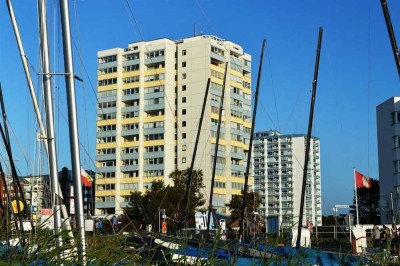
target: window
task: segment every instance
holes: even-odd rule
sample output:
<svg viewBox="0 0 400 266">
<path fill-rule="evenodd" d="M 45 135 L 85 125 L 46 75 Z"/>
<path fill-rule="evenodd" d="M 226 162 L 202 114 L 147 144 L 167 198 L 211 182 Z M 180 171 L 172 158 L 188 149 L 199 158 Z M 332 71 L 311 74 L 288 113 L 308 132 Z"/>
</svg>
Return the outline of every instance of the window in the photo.
<svg viewBox="0 0 400 266">
<path fill-rule="evenodd" d="M 186 163 L 186 157 L 182 157 L 182 163 Z"/>
<path fill-rule="evenodd" d="M 182 103 L 186 103 L 186 97 L 182 97 Z"/>
<path fill-rule="evenodd" d="M 399 173 L 400 171 L 400 160 L 395 160 L 394 162 L 393 160 L 394 169 L 394 173 Z"/>
<path fill-rule="evenodd" d="M 186 151 L 187 147 L 186 145 L 182 145 L 182 151 Z"/>
<path fill-rule="evenodd" d="M 397 112 L 392 112 L 392 124 L 400 123 L 400 112 L 399 112 L 395 111 Z"/>
<path fill-rule="evenodd" d="M 186 127 L 186 121 L 182 121 L 182 127 Z"/>
<path fill-rule="evenodd" d="M 182 54 L 183 56 L 186 55 L 186 50 L 182 50 Z"/>
<path fill-rule="evenodd" d="M 186 79 L 186 73 L 182 73 L 182 79 Z"/>
<path fill-rule="evenodd" d="M 182 91 L 186 91 L 186 85 L 182 85 Z"/>
<path fill-rule="evenodd" d="M 182 67 L 186 67 L 186 62 L 184 62 L 186 61 L 182 62 Z"/>
<path fill-rule="evenodd" d="M 182 139 L 186 139 L 186 133 L 182 133 Z"/>
<path fill-rule="evenodd" d="M 182 109 L 182 115 L 186 115 L 186 109 Z"/>
<path fill-rule="evenodd" d="M 399 148 L 400 146 L 400 136 L 396 136 L 398 135 L 394 136 L 393 137 L 393 148 Z"/>
</svg>

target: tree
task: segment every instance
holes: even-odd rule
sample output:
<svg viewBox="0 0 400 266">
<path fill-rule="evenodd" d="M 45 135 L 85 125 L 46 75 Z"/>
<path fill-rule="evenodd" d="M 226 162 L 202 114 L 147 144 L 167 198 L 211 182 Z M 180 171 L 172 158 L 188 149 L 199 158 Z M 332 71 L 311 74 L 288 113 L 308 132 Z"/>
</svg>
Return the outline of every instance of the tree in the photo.
<svg viewBox="0 0 400 266">
<path fill-rule="evenodd" d="M 242 190 L 240 195 L 233 195 L 231 200 L 229 203 L 225 204 L 229 209 L 231 213 L 231 219 L 234 220 L 240 217 L 241 213 L 243 198 L 244 191 Z M 254 192 L 249 192 L 246 197 L 245 216 L 248 216 L 258 208 L 260 204 L 260 198 L 258 193 Z"/>
<path fill-rule="evenodd" d="M 360 224 L 380 224 L 379 191 L 379 181 L 371 178 L 371 186 L 369 189 L 364 187 L 357 188 L 358 208 L 358 212 L 359 220 Z M 354 205 L 350 206 L 351 210 L 349 212 L 354 215 L 354 219 L 355 223 L 357 215 L 356 213 L 355 196 L 355 192 L 353 202 Z"/>
<path fill-rule="evenodd" d="M 174 186 L 165 186 L 164 181 L 153 181 L 152 184 L 151 189 L 143 193 L 136 191 L 131 193 L 131 200 L 125 211 L 133 222 L 138 225 L 144 222 L 147 224 L 152 224 L 156 230 L 159 226 L 158 221 L 159 209 L 165 209 L 165 213 L 170 221 L 180 221 L 183 212 L 188 204 L 188 221 L 190 226 L 194 226 L 194 215 L 196 208 L 204 205 L 205 201 L 201 192 L 203 185 L 203 174 L 201 170 L 193 170 L 192 180 L 190 188 L 189 200 L 183 199 L 186 189 L 187 180 L 190 169 L 182 171 L 178 170 L 173 171 L 168 177 L 173 180 Z"/>
</svg>

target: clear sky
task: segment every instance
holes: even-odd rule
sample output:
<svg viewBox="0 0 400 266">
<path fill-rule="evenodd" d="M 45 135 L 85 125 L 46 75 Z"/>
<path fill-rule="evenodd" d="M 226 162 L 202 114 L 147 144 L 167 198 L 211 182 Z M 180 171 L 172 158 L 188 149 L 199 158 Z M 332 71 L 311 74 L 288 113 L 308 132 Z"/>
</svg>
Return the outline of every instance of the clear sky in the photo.
<svg viewBox="0 0 400 266">
<path fill-rule="evenodd" d="M 400 85 L 379 0 L 351 1 L 328 1 L 306 0 L 301 1 L 177 0 L 116 0 L 110 1 L 74 0 L 70 6 L 76 73 L 85 80 L 76 84 L 80 132 L 80 139 L 83 148 L 81 159 L 85 168 L 94 168 L 95 144 L 97 51 L 117 47 L 126 48 L 130 42 L 156 39 L 165 37 L 174 40 L 192 36 L 195 23 L 199 33 L 218 36 L 241 45 L 247 53 L 252 54 L 253 90 L 255 87 L 262 42 L 265 37 L 267 45 L 261 82 L 260 104 L 256 124 L 256 131 L 276 129 L 285 134 L 306 133 L 307 128 L 318 33 L 320 25 L 324 28 L 315 111 L 313 135 L 321 139 L 322 196 L 323 214 L 330 214 L 334 204 L 352 204 L 354 188 L 353 168 L 378 180 L 376 117 L 376 106 L 389 98 L 400 94 Z M 20 174 L 38 173 L 37 162 L 42 159 L 35 150 L 36 136 L 33 110 L 6 5 L 0 5 L 0 78 L 6 103 L 6 108 L 12 131 L 12 142 Z M 27 55 L 30 61 L 35 85 L 39 91 L 39 82 L 35 73 L 40 72 L 39 55 L 39 42 L 36 1 L 13 0 L 14 7 Z M 54 78 L 54 91 L 59 168 L 70 165 L 69 145 L 66 123 L 65 79 Z M 51 66 L 54 72 L 63 72 L 61 36 L 59 32 L 58 10 L 53 1 L 48 0 L 49 30 L 52 55 Z M 400 2 L 392 0 L 388 3 L 395 31 L 400 33 Z M 5 153 L 2 148 L 1 157 Z"/>
</svg>

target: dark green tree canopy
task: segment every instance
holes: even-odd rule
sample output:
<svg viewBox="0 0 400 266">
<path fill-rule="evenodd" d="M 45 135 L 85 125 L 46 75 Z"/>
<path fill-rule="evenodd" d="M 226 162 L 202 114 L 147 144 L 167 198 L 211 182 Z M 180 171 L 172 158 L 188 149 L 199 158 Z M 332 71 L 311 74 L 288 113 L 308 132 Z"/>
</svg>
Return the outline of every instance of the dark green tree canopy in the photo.
<svg viewBox="0 0 400 266">
<path fill-rule="evenodd" d="M 125 212 L 135 224 L 139 225 L 141 223 L 152 224 L 154 229 L 158 229 L 159 210 L 164 208 L 168 221 L 172 222 L 181 220 L 183 213 L 188 203 L 188 214 L 187 214 L 189 226 L 194 226 L 194 214 L 197 208 L 201 207 L 205 202 L 201 190 L 203 187 L 203 174 L 201 170 L 193 170 L 192 179 L 188 200 L 184 199 L 187 183 L 187 181 L 190 169 L 182 171 L 178 170 L 173 171 L 168 177 L 173 181 L 173 185 L 165 186 L 164 181 L 153 181 L 150 189 L 143 193 L 136 191 L 131 193 L 131 200 L 127 208 L 125 208 Z"/>
<path fill-rule="evenodd" d="M 357 188 L 358 204 L 358 210 L 359 220 L 360 224 L 378 224 L 380 223 L 379 192 L 380 191 L 379 186 L 379 181 L 371 178 L 371 186 L 369 189 L 364 187 L 361 188 Z M 355 193 L 354 191 L 353 205 L 349 207 L 351 208 L 349 212 L 353 214 L 354 218 L 354 222 L 356 223 L 356 208 Z"/>
<path fill-rule="evenodd" d="M 229 209 L 231 213 L 231 219 L 234 220 L 240 217 L 242 205 L 244 191 L 242 189 L 241 195 L 233 195 L 231 201 L 227 204 L 226 205 Z M 249 216 L 252 212 L 256 211 L 260 204 L 260 198 L 258 193 L 254 192 L 248 192 L 246 198 L 245 216 Z"/>
</svg>

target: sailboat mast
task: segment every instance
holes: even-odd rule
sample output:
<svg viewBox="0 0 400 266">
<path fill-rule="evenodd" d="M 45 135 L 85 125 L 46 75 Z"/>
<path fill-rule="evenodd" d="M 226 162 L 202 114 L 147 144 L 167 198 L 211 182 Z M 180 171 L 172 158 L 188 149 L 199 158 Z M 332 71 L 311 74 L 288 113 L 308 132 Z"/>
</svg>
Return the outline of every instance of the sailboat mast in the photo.
<svg viewBox="0 0 400 266">
<path fill-rule="evenodd" d="M 216 166 L 218 154 L 219 139 L 221 126 L 223 109 L 224 97 L 225 93 L 227 76 L 228 66 L 228 62 L 226 62 L 225 69 L 224 83 L 223 83 L 221 99 L 220 101 L 219 116 L 217 128 L 216 142 L 215 145 L 214 156 L 212 174 L 211 185 L 208 215 L 207 224 L 207 235 L 209 232 L 211 213 L 213 210 L 212 204 L 213 202 L 213 195 L 214 185 L 216 170 Z"/>
<path fill-rule="evenodd" d="M 76 214 L 78 235 L 78 254 L 79 260 L 85 264 L 86 258 L 85 228 L 84 221 L 83 198 L 81 178 L 81 168 L 79 148 L 78 126 L 76 108 L 76 104 L 75 85 L 74 80 L 75 76 L 74 72 L 73 63 L 71 40 L 68 0 L 60 0 L 60 8 L 62 31 L 63 40 L 64 62 L 65 72 L 67 73 L 65 77 L 66 81 L 69 125 L 70 146 L 73 177 L 74 177 L 73 183 L 74 189 L 74 201 L 76 210 Z"/>
<path fill-rule="evenodd" d="M 194 166 L 195 159 L 197 152 L 198 144 L 200 136 L 202 125 L 207 99 L 210 85 L 210 78 L 208 78 L 207 83 L 207 85 L 204 97 L 202 108 L 201 115 L 198 128 L 195 144 L 190 167 L 190 173 L 189 171 L 188 176 L 185 194 L 183 199 L 186 204 L 183 215 L 183 220 L 185 223 L 185 227 L 187 227 L 187 218 L 190 202 L 189 198 L 192 179 Z"/>
<path fill-rule="evenodd" d="M 258 75 L 255 96 L 255 103 L 253 112 L 251 129 L 249 147 L 246 170 L 245 175 L 245 181 L 243 190 L 243 196 L 241 210 L 240 221 L 239 238 L 239 242 L 241 242 L 243 238 L 244 230 L 244 218 L 246 203 L 247 194 L 248 186 L 248 181 L 251 162 L 252 147 L 254 131 L 256 119 L 259 92 L 261 77 L 263 61 L 265 44 L 266 44 L 266 40 L 264 38 L 263 42 Z"/>
<path fill-rule="evenodd" d="M 62 240 L 60 235 L 61 227 L 61 219 L 60 206 L 62 199 L 59 195 L 61 194 L 59 189 L 58 182 L 57 160 L 56 155 L 55 137 L 54 128 L 54 119 L 52 95 L 51 82 L 51 78 L 49 58 L 48 38 L 47 33 L 46 8 L 46 0 L 38 0 L 39 21 L 40 33 L 41 54 L 43 73 L 43 77 L 44 95 L 46 116 L 47 134 L 47 140 L 49 151 L 49 166 L 52 191 L 52 200 L 54 223 L 54 234 L 57 236 L 56 241 L 56 246 L 61 248 L 62 244 Z"/>
<path fill-rule="evenodd" d="M 321 26 L 319 29 L 319 33 L 317 51 L 315 66 L 314 74 L 314 78 L 312 84 L 312 94 L 310 111 L 309 118 L 308 130 L 306 142 L 305 160 L 303 168 L 303 175 L 301 195 L 300 207 L 297 238 L 296 247 L 300 247 L 301 239 L 301 232 L 303 219 L 304 207 L 305 192 L 307 180 L 307 174 L 309 159 L 311 137 L 313 121 L 314 107 L 316 95 L 316 92 L 318 76 L 319 65 L 321 45 L 322 41 L 323 29 Z"/>
<path fill-rule="evenodd" d="M 389 36 L 391 43 L 393 53 L 396 65 L 398 72 L 399 78 L 400 76 L 400 61 L 399 52 L 395 36 L 388 8 L 386 0 L 381 0 L 381 4 L 384 15 L 387 28 Z"/>
</svg>

